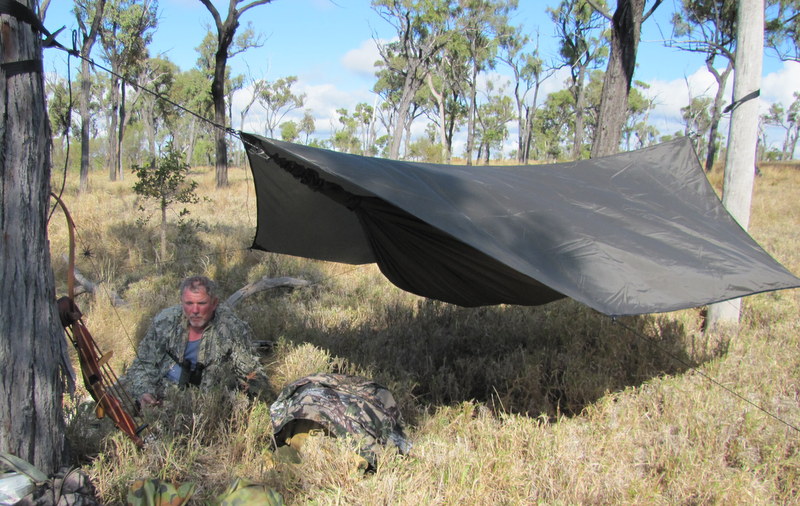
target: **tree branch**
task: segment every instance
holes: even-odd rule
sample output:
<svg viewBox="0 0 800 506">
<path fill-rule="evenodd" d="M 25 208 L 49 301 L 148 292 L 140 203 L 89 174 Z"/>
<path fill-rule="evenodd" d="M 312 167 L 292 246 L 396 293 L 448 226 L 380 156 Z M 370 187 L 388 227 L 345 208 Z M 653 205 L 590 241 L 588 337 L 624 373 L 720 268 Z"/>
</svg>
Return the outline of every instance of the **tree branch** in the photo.
<svg viewBox="0 0 800 506">
<path fill-rule="evenodd" d="M 265 4 L 270 3 L 273 1 L 271 0 L 254 0 L 254 1 L 244 6 L 240 9 L 238 10 L 237 17 L 239 16 L 247 10 L 251 8 L 256 6 Z"/>
<path fill-rule="evenodd" d="M 642 23 L 648 19 L 654 12 L 658 6 L 662 3 L 663 0 L 656 0 L 654 4 L 652 6 L 649 11 L 642 16 Z"/>
<path fill-rule="evenodd" d="M 199 0 L 208 10 L 211 14 L 215 22 L 218 32 L 222 27 L 222 21 L 219 12 L 211 2 L 211 0 Z"/>
<path fill-rule="evenodd" d="M 589 5 L 597 12 L 602 16 L 611 22 L 612 18 L 610 13 L 604 9 L 594 0 L 586 0 Z"/>
<path fill-rule="evenodd" d="M 83 288 L 85 292 L 91 293 L 96 296 L 101 284 L 92 282 L 87 278 L 76 268 L 74 268 L 74 274 L 75 280 L 79 286 Z M 123 299 L 114 291 L 106 289 L 105 291 L 111 300 L 113 307 L 122 306 L 128 303 Z M 66 255 L 61 255 L 65 262 L 68 260 Z"/>
</svg>

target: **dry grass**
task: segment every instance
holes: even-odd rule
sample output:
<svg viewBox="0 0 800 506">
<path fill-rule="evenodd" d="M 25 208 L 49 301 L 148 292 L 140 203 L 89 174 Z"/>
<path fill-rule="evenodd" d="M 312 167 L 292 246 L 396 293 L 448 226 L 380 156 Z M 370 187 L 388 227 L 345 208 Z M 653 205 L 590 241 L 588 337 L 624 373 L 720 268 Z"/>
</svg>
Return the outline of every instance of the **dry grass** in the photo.
<svg viewBox="0 0 800 506">
<path fill-rule="evenodd" d="M 275 351 L 264 359 L 275 393 L 287 382 L 314 371 L 339 371 L 370 376 L 390 387 L 402 407 L 414 447 L 407 457 L 389 449 L 379 456 L 377 473 L 363 475 L 349 441 L 314 437 L 303 448 L 301 464 L 288 463 L 271 453 L 268 403 L 220 393 L 171 397 L 165 409 L 146 413 L 156 439 L 140 452 L 119 433 L 111 434 L 86 463 L 105 502 L 119 504 L 134 478 L 152 477 L 199 484 L 193 503 L 205 504 L 237 476 L 264 483 L 279 491 L 288 504 L 525 504 L 529 503 L 724 504 L 784 504 L 800 502 L 800 454 L 798 450 L 800 419 L 800 303 L 797 289 L 745 298 L 740 332 L 709 339 L 702 335 L 700 310 L 624 319 L 621 326 L 569 300 L 534 308 L 505 306 L 466 309 L 421 299 L 392 287 L 373 266 L 353 267 L 248 251 L 255 225 L 255 197 L 245 171 L 230 171 L 231 188 L 215 191 L 212 170 L 199 170 L 194 174 L 207 201 L 190 207 L 190 223 L 172 231 L 170 258 L 158 258 L 155 226 L 139 223 L 130 181 L 109 184 L 95 173 L 92 194 L 77 197 L 73 187 L 64 192 L 79 231 L 78 269 L 128 301 L 124 307 L 113 307 L 104 293 L 77 299 L 102 349 L 114 352 L 113 365 L 123 371 L 154 312 L 176 301 L 176 283 L 188 273 L 202 273 L 218 279 L 225 295 L 264 275 L 300 277 L 315 282 L 309 289 L 264 292 L 244 300 L 237 310 L 253 327 L 257 339 L 277 340 Z M 756 184 L 751 223 L 752 236 L 789 269 L 799 273 L 800 173 L 795 166 L 762 166 Z M 58 215 L 51 222 L 50 239 L 61 294 L 64 289 L 66 236 Z"/>
</svg>

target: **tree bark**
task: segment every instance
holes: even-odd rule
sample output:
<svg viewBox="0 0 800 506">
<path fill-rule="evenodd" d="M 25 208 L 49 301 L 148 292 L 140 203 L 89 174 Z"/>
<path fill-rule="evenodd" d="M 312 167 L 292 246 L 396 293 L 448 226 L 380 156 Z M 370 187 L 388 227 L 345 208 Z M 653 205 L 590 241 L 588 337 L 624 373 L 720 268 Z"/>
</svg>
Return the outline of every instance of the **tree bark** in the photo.
<svg viewBox="0 0 800 506">
<path fill-rule="evenodd" d="M 729 130 L 723 189 L 723 204 L 743 229 L 747 230 L 749 223 L 758 136 L 758 100 L 750 94 L 759 91 L 762 71 L 764 14 L 764 0 L 739 0 L 737 28 L 737 48 L 735 58 L 733 101 L 733 109 Z M 742 299 L 734 299 L 709 306 L 706 330 L 712 332 L 721 326 L 738 324 Z"/>
<path fill-rule="evenodd" d="M 119 113 L 119 119 L 117 127 L 117 141 L 116 146 L 117 150 L 115 154 L 115 164 L 117 168 L 117 180 L 121 181 L 124 179 L 124 175 L 122 165 L 122 155 L 124 135 L 125 126 L 127 121 L 126 102 L 126 85 L 125 81 L 120 81 L 120 97 L 118 113 Z"/>
<path fill-rule="evenodd" d="M 433 84 L 432 74 L 430 73 L 425 77 L 430 91 L 436 102 L 439 116 L 439 134 L 442 151 L 442 159 L 443 163 L 449 163 L 450 159 L 446 137 L 445 121 L 446 117 L 445 101 L 443 93 L 438 93 Z"/>
<path fill-rule="evenodd" d="M 254 0 L 237 10 L 237 0 L 229 0 L 227 18 L 223 21 L 218 11 L 210 0 L 200 0 L 214 18 L 218 39 L 217 50 L 215 54 L 215 66 L 211 89 L 212 99 L 214 105 L 215 137 L 216 153 L 215 157 L 216 173 L 216 185 L 219 189 L 228 185 L 228 162 L 226 134 L 225 81 L 225 73 L 229 49 L 234 40 L 235 32 L 239 25 L 239 18 L 246 11 L 256 6 L 269 3 L 273 0 Z"/>
<path fill-rule="evenodd" d="M 215 65 L 214 78 L 212 82 L 212 98 L 214 106 L 214 116 L 216 125 L 215 132 L 215 144 L 216 188 L 222 188 L 228 186 L 228 165 L 227 146 L 224 128 L 226 124 L 224 86 L 225 82 L 225 72 L 227 61 L 227 51 L 233 36 L 232 30 L 229 36 L 220 32 L 218 50 L 215 57 Z"/>
<path fill-rule="evenodd" d="M 110 181 L 116 181 L 118 173 L 118 131 L 119 109 L 119 90 L 120 80 L 112 76 L 110 80 L 111 87 L 110 90 L 110 102 L 108 140 L 108 150 L 107 158 L 109 165 L 109 177 Z"/>
<path fill-rule="evenodd" d="M 710 172 L 716 159 L 717 144 L 716 140 L 719 130 L 719 125 L 722 114 L 722 106 L 727 80 L 733 69 L 733 61 L 729 60 L 726 69 L 721 73 L 716 70 L 713 66 L 713 60 L 707 60 L 707 67 L 710 73 L 714 76 L 718 86 L 711 111 L 711 119 L 707 147 L 705 166 L 705 171 Z"/>
<path fill-rule="evenodd" d="M 467 119 L 467 125 L 466 160 L 466 165 L 472 165 L 472 157 L 475 141 L 475 121 L 476 107 L 477 85 L 477 66 L 474 60 L 471 64 L 471 77 L 469 85 L 469 103 Z"/>
<path fill-rule="evenodd" d="M 47 236 L 47 216 L 50 188 L 50 163 L 51 135 L 45 105 L 40 37 L 29 24 L 7 15 L 0 15 L 0 49 L 3 64 L 34 60 L 40 70 L 25 69 L 17 72 L 6 67 L 0 68 L 0 172 L 3 183 L 0 187 L 0 232 L 3 236 L 0 260 L 0 390 L 0 450 L 21 457 L 48 474 L 57 470 L 66 460 L 62 403 L 64 388 L 60 366 L 65 358 L 65 337 L 56 312 L 54 283 Z M 37 0 L 20 0 L 23 5 L 35 12 Z"/>
<path fill-rule="evenodd" d="M 80 116 L 81 120 L 81 158 L 79 188 L 79 193 L 84 193 L 89 191 L 90 145 L 90 111 L 89 113 L 91 91 L 90 66 L 88 60 L 83 60 L 81 68 Z M 84 43 L 83 47 L 86 48 L 88 44 Z M 90 51 L 92 45 L 88 45 Z"/>
<path fill-rule="evenodd" d="M 597 125 L 591 151 L 591 158 L 616 154 L 619 150 L 622 128 L 626 121 L 628 108 L 628 98 L 635 68 L 645 0 L 618 0 L 616 11 L 612 19 L 611 49 L 603 86 Z"/>
<path fill-rule="evenodd" d="M 84 58 L 81 63 L 80 102 L 81 132 L 81 159 L 79 189 L 79 193 L 89 192 L 90 146 L 90 110 L 91 88 L 90 67 L 89 60 L 92 48 L 97 38 L 106 0 L 99 0 L 96 5 L 95 12 L 89 32 L 84 34 L 80 54 Z"/>
<path fill-rule="evenodd" d="M 580 160 L 583 146 L 585 109 L 585 77 L 586 67 L 581 65 L 579 69 L 577 79 L 574 83 L 574 90 L 576 103 L 575 106 L 575 113 L 574 132 L 572 152 L 572 158 L 575 160 Z"/>
<path fill-rule="evenodd" d="M 414 96 L 421 85 L 421 81 L 416 77 L 417 67 L 408 69 L 405 79 L 400 102 L 399 102 L 395 119 L 396 122 L 392 130 L 389 158 L 394 159 L 399 159 L 400 152 L 400 148 L 403 138 L 403 133 L 406 128 L 406 124 L 408 120 L 409 112 Z"/>
</svg>

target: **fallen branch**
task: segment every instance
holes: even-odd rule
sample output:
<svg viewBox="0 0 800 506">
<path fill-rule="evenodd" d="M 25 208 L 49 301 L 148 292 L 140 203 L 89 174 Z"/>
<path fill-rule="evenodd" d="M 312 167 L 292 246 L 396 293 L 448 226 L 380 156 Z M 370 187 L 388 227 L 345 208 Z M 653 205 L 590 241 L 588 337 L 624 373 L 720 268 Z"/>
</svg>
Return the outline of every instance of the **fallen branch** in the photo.
<svg viewBox="0 0 800 506">
<path fill-rule="evenodd" d="M 288 277 L 273 278 L 269 278 L 265 276 L 259 280 L 244 286 L 229 297 L 225 302 L 228 306 L 233 307 L 237 305 L 242 299 L 259 292 L 270 289 L 281 287 L 288 287 L 295 288 L 308 286 L 310 282 L 300 279 Z"/>
<path fill-rule="evenodd" d="M 92 282 L 87 278 L 76 268 L 74 268 L 74 277 L 77 284 L 83 289 L 83 293 L 87 292 L 97 296 L 97 292 L 100 288 L 100 284 Z M 112 305 L 116 307 L 125 305 L 128 303 L 123 299 L 114 291 L 107 289 L 102 290 L 108 295 L 111 300 Z M 63 255 L 63 260 L 68 261 L 67 256 Z"/>
</svg>

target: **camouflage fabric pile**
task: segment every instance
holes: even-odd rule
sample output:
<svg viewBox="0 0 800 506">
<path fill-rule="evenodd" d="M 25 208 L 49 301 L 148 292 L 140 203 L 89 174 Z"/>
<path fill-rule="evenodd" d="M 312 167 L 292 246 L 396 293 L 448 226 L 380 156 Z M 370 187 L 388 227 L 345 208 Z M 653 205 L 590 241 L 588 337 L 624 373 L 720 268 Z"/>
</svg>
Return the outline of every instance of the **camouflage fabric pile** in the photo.
<svg viewBox="0 0 800 506">
<path fill-rule="evenodd" d="M 327 434 L 338 437 L 350 435 L 361 439 L 359 453 L 371 466 L 375 466 L 375 451 L 380 445 L 394 444 L 403 455 L 412 448 L 403 431 L 401 414 L 392 394 L 384 387 L 375 382 L 362 377 L 338 374 L 321 373 L 304 377 L 286 386 L 270 408 L 273 428 L 277 445 L 281 446 L 296 433 L 309 427 L 309 422 L 323 428 Z"/>
<path fill-rule="evenodd" d="M 24 477 L 29 485 L 18 490 L 24 490 L 24 497 L 18 497 L 10 490 L 0 489 L 0 503 L 27 506 L 99 506 L 100 504 L 95 497 L 94 487 L 85 472 L 79 469 L 62 467 L 56 474 L 49 477 L 28 462 L 7 453 L 0 453 L 0 476 L 6 477 L 15 476 Z"/>
</svg>

